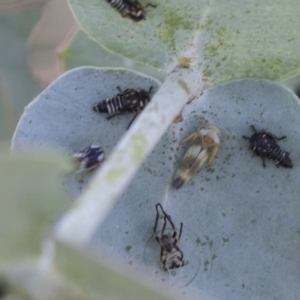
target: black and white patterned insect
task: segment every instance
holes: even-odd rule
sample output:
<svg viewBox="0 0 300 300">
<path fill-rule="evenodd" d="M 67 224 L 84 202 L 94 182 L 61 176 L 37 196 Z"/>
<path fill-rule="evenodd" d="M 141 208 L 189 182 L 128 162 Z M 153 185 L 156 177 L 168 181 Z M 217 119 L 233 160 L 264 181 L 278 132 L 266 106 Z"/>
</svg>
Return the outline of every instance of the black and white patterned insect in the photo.
<svg viewBox="0 0 300 300">
<path fill-rule="evenodd" d="M 151 86 L 148 91 L 139 88 L 137 89 L 127 89 L 123 91 L 118 86 L 117 88 L 120 93 L 111 98 L 106 99 L 101 101 L 97 103 L 92 107 L 95 112 L 113 114 L 106 119 L 110 119 L 118 115 L 126 113 L 135 112 L 136 114 L 130 122 L 127 128 L 128 129 L 136 117 L 139 112 L 144 109 L 144 108 L 150 101 L 150 94 L 153 87 Z"/>
<path fill-rule="evenodd" d="M 177 268 L 183 267 L 185 263 L 184 261 L 184 257 L 183 253 L 178 246 L 181 237 L 182 231 L 183 223 L 180 223 L 180 229 L 178 234 L 177 230 L 169 215 L 165 212 L 160 203 L 156 204 L 156 211 L 157 213 L 155 223 L 153 228 L 154 236 L 161 248 L 160 256 L 160 260 L 162 264 L 163 269 L 166 271 L 171 270 Z M 164 216 L 164 221 L 160 236 L 157 235 L 157 227 L 160 214 L 158 210 L 159 206 Z M 173 234 L 165 233 L 166 228 L 167 224 L 167 220 L 169 222 L 173 230 Z"/>
<path fill-rule="evenodd" d="M 253 125 L 250 126 L 254 131 L 253 135 L 250 137 L 243 136 L 243 138 L 249 140 L 249 148 L 258 156 L 262 159 L 263 163 L 263 167 L 265 168 L 265 158 L 269 159 L 274 161 L 277 167 L 281 166 L 287 168 L 292 168 L 293 166 L 291 159 L 289 157 L 289 152 L 282 150 L 277 143 L 276 140 L 281 140 L 287 137 L 283 136 L 279 138 L 274 135 L 268 131 L 264 130 L 257 131 Z"/>
<path fill-rule="evenodd" d="M 119 12 L 124 18 L 128 18 L 135 22 L 138 22 L 146 19 L 146 8 L 150 6 L 155 8 L 157 6 L 156 5 L 149 3 L 144 7 L 144 6 L 139 3 L 139 1 L 135 0 L 106 0 L 109 4 Z"/>
<path fill-rule="evenodd" d="M 102 162 L 103 162 L 105 157 L 103 149 L 100 146 L 96 145 L 90 145 L 81 151 L 77 153 L 74 154 L 73 157 L 79 165 L 78 169 L 75 173 L 83 173 L 83 175 L 86 175 L 94 170 L 99 167 Z"/>
</svg>

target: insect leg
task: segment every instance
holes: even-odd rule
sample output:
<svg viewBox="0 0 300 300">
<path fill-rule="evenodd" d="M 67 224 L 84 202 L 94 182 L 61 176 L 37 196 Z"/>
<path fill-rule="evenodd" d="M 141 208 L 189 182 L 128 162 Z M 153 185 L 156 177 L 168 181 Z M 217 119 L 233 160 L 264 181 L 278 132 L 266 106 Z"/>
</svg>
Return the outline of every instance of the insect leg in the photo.
<svg viewBox="0 0 300 300">
<path fill-rule="evenodd" d="M 209 150 L 209 156 L 210 154 L 208 161 L 208 163 L 210 166 L 215 156 L 218 151 L 218 147 L 216 146 L 214 146 L 211 150 L 210 152 Z"/>
<path fill-rule="evenodd" d="M 121 95 L 123 93 L 120 87 L 118 85 L 117 88 Z"/>
<path fill-rule="evenodd" d="M 128 130 L 135 119 L 137 117 L 138 113 L 137 112 L 130 122 L 126 130 Z"/>
<path fill-rule="evenodd" d="M 153 86 L 151 86 L 148 91 L 148 94 L 150 94 L 153 88 Z M 146 5 L 146 7 L 147 7 L 147 6 Z M 156 7 L 156 6 L 155 5 L 155 7 Z"/>
<path fill-rule="evenodd" d="M 176 238 L 177 235 L 177 231 L 175 226 L 171 219 L 170 215 L 168 215 L 162 208 L 162 211 L 165 217 L 164 218 L 166 223 L 166 219 L 167 219 L 172 227 L 172 228 L 174 232 L 172 237 L 175 238 Z M 166 224 L 165 222 L 164 226 L 164 228 Z"/>
<path fill-rule="evenodd" d="M 263 157 L 261 157 L 261 158 L 263 162 L 263 167 L 266 168 L 265 162 L 265 158 Z"/>
<path fill-rule="evenodd" d="M 181 144 L 185 143 L 192 138 L 196 138 L 195 137 L 197 133 L 197 131 L 193 133 L 186 138 L 180 142 Z"/>
<path fill-rule="evenodd" d="M 153 4 L 149 3 L 144 7 L 146 8 L 150 6 L 156 8 L 158 6 Z"/>
<path fill-rule="evenodd" d="M 162 228 L 161 235 L 163 235 L 166 227 L 167 222 L 166 221 L 166 217 L 164 217 L 164 223 Z"/>
<path fill-rule="evenodd" d="M 256 127 L 255 129 L 254 125 L 249 126 L 253 129 L 253 131 L 257 132 Z"/>
<path fill-rule="evenodd" d="M 286 138 L 286 136 L 283 136 L 279 138 L 277 136 L 273 135 L 273 137 L 277 140 L 281 140 Z"/>
<path fill-rule="evenodd" d="M 108 120 L 112 118 L 121 114 L 122 113 L 117 113 L 113 115 L 107 117 L 107 121 Z"/>
<path fill-rule="evenodd" d="M 178 240 L 180 240 L 182 232 L 183 225 L 182 221 L 180 224 L 180 228 L 179 233 Z"/>
<path fill-rule="evenodd" d="M 251 138 L 243 135 L 242 137 L 245 139 L 249 140 Z"/>
<path fill-rule="evenodd" d="M 158 206 L 162 206 L 159 204 L 160 203 L 156 204 L 156 209 L 157 213 L 155 223 L 153 229 L 155 236 L 156 234 L 156 232 L 158 223 L 159 215 Z"/>
</svg>

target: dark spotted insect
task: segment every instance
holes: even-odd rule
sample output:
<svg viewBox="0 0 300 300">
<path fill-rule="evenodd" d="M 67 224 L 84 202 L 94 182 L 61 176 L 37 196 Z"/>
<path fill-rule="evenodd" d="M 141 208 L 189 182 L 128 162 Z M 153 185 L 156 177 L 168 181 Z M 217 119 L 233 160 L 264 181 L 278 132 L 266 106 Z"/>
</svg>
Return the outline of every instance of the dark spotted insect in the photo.
<svg viewBox="0 0 300 300">
<path fill-rule="evenodd" d="M 126 113 L 135 112 L 136 114 L 130 122 L 127 128 L 128 129 L 136 117 L 139 112 L 150 102 L 150 94 L 153 87 L 151 86 L 148 91 L 141 89 L 126 89 L 123 93 L 119 86 L 117 88 L 120 93 L 113 97 L 101 101 L 97 103 L 92 107 L 95 112 L 113 114 L 106 119 L 110 119 L 118 115 Z"/>
<path fill-rule="evenodd" d="M 84 176 L 91 172 L 100 166 L 100 164 L 104 161 L 104 157 L 105 158 L 103 149 L 100 146 L 96 145 L 92 145 L 79 152 L 74 154 L 73 157 L 79 165 L 78 169 L 75 173 L 82 173 L 83 175 Z"/>
<path fill-rule="evenodd" d="M 277 144 L 276 140 L 281 140 L 287 137 L 283 136 L 279 138 L 267 131 L 263 130 L 257 131 L 253 125 L 250 126 L 254 131 L 253 135 L 250 137 L 243 136 L 243 138 L 249 140 L 249 148 L 258 156 L 262 159 L 263 163 L 263 167 L 265 168 L 265 158 L 269 159 L 274 161 L 277 167 L 281 166 L 287 168 L 292 168 L 293 166 L 291 159 L 289 157 L 289 152 L 280 149 L 279 145 Z"/>
<path fill-rule="evenodd" d="M 150 6 L 155 8 L 157 6 L 156 5 L 149 3 L 144 7 L 136 0 L 106 0 L 109 4 L 119 12 L 124 18 L 128 18 L 135 22 L 138 22 L 146 19 L 146 8 Z"/>
<path fill-rule="evenodd" d="M 161 248 L 160 256 L 160 260 L 162 264 L 163 269 L 166 271 L 171 270 L 177 268 L 183 267 L 185 263 L 184 261 L 184 257 L 183 253 L 178 246 L 181 237 L 182 231 L 183 223 L 180 223 L 180 229 L 178 234 L 177 230 L 169 215 L 165 211 L 159 202 L 156 206 L 156 213 L 157 211 L 155 223 L 153 228 L 154 236 Z M 158 207 L 160 207 L 164 217 L 164 221 L 160 236 L 157 235 L 157 227 L 160 214 L 159 215 Z M 165 233 L 167 222 L 168 221 L 172 228 L 174 234 Z"/>
</svg>

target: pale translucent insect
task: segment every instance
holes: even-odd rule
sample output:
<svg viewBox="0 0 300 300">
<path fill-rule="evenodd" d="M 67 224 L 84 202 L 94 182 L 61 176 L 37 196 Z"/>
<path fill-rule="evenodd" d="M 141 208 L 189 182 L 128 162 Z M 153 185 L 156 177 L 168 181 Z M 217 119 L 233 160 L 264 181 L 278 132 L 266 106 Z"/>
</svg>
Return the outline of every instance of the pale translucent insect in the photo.
<svg viewBox="0 0 300 300">
<path fill-rule="evenodd" d="M 174 175 L 172 182 L 172 186 L 176 189 L 181 188 L 185 183 L 189 181 L 194 174 L 201 168 L 206 161 L 207 161 L 210 166 L 218 150 L 220 142 L 220 132 L 218 128 L 212 125 L 201 125 L 198 130 L 183 140 L 181 143 L 184 143 L 191 139 L 193 139 L 191 144 L 179 165 Z"/>
</svg>

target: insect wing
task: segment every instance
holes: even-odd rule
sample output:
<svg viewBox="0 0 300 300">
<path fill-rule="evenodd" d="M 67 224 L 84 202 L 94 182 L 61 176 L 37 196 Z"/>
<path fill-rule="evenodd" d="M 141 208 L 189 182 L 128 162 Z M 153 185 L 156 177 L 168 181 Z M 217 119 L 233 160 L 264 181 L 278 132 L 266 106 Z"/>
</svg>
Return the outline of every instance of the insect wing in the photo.
<svg viewBox="0 0 300 300">
<path fill-rule="evenodd" d="M 178 189 L 182 187 L 186 182 L 190 180 L 193 175 L 202 167 L 209 157 L 209 151 L 207 148 L 203 148 L 201 141 L 201 136 L 197 134 L 194 139 L 192 144 L 187 151 L 182 160 L 173 178 L 172 184 L 174 188 Z"/>
</svg>

